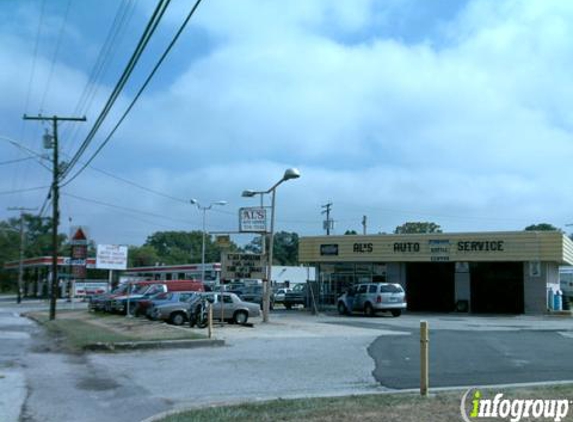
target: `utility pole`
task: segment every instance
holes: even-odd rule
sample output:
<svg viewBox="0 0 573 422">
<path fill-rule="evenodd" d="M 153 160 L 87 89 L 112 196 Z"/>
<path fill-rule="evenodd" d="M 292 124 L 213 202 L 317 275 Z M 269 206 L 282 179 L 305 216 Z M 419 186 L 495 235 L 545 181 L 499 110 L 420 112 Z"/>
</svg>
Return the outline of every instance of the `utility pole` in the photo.
<svg viewBox="0 0 573 422">
<path fill-rule="evenodd" d="M 17 286 L 17 303 L 20 304 L 22 299 L 23 287 L 23 270 L 24 248 L 24 222 L 23 217 L 24 211 L 33 211 L 38 208 L 13 207 L 9 207 L 8 210 L 11 211 L 20 211 L 20 235 L 19 266 L 19 270 Z"/>
<path fill-rule="evenodd" d="M 367 217 L 368 216 L 364 215 L 362 221 L 363 230 L 363 234 L 366 235 L 367 233 Z"/>
<path fill-rule="evenodd" d="M 41 115 L 35 116 L 30 116 L 24 115 L 22 119 L 28 120 L 51 121 L 53 127 L 52 142 L 48 142 L 49 135 L 44 137 L 44 148 L 48 149 L 53 148 L 53 166 L 52 201 L 53 205 L 52 216 L 52 273 L 51 287 L 50 308 L 49 319 L 53 321 L 56 317 L 56 307 L 58 292 L 58 270 L 57 266 L 58 254 L 58 244 L 59 208 L 59 167 L 60 167 L 58 151 L 58 121 L 79 121 L 86 122 L 86 116 L 80 118 L 74 117 L 58 117 L 60 116 L 45 117 Z"/>
<path fill-rule="evenodd" d="M 320 213 L 325 214 L 326 214 L 326 219 L 323 223 L 323 227 L 326 231 L 326 235 L 330 235 L 330 232 L 333 227 L 333 222 L 330 218 L 330 213 L 332 205 L 333 205 L 331 201 L 326 204 L 321 207 L 326 209 Z"/>
</svg>

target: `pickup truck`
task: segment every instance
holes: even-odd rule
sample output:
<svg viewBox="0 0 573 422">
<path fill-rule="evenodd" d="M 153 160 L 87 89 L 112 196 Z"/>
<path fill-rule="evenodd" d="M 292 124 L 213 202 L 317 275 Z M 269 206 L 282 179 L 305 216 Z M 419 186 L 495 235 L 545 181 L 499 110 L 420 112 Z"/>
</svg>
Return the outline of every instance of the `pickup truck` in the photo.
<svg viewBox="0 0 573 422">
<path fill-rule="evenodd" d="M 308 301 L 307 296 L 308 289 L 306 284 L 297 284 L 289 291 L 285 293 L 284 301 L 283 303 L 286 309 L 290 309 L 296 305 L 300 305 L 307 306 Z"/>
</svg>

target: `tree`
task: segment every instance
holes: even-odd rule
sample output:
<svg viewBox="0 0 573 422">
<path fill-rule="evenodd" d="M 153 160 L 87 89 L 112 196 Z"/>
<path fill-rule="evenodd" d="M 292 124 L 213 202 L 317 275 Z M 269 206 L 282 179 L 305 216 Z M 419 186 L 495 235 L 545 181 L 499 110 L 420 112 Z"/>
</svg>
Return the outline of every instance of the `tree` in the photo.
<svg viewBox="0 0 573 422">
<path fill-rule="evenodd" d="M 394 234 L 407 234 L 430 233 L 442 233 L 442 229 L 438 224 L 431 222 L 407 222 L 395 228 Z"/>
<path fill-rule="evenodd" d="M 528 231 L 559 231 L 561 230 L 551 224 L 547 223 L 539 223 L 537 224 L 533 224 L 528 226 L 523 230 Z"/>
<path fill-rule="evenodd" d="M 298 265 L 298 249 L 299 237 L 297 233 L 291 233 L 282 231 L 275 234 L 274 237 L 273 264 L 284 265 Z"/>
<path fill-rule="evenodd" d="M 134 267 L 153 266 L 160 262 L 159 254 L 158 253 L 153 246 L 130 246 L 128 250 L 128 267 Z"/>
<path fill-rule="evenodd" d="M 346 235 L 357 235 L 358 233 L 354 230 L 345 230 L 347 231 L 343 234 Z"/>
<path fill-rule="evenodd" d="M 181 231 L 162 231 L 154 233 L 148 237 L 144 245 L 153 247 L 157 254 L 159 262 L 169 265 L 188 263 L 200 263 L 202 260 L 202 251 L 203 231 L 193 231 L 189 232 Z M 220 262 L 221 249 L 214 241 L 213 237 L 208 234 L 205 237 L 205 262 Z M 233 251 L 239 248 L 232 242 L 229 250 Z"/>
<path fill-rule="evenodd" d="M 297 233 L 291 233 L 282 231 L 274 234 L 273 251 L 273 265 L 298 265 L 298 247 L 299 237 Z M 243 248 L 247 252 L 261 254 L 261 237 L 259 235 Z"/>
</svg>

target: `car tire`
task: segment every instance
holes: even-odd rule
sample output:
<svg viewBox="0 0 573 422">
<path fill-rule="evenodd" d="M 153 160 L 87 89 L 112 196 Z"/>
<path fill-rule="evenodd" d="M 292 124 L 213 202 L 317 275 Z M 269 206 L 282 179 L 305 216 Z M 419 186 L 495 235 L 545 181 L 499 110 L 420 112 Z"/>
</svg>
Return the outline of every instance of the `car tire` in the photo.
<svg viewBox="0 0 573 422">
<path fill-rule="evenodd" d="M 375 313 L 374 309 L 370 303 L 366 303 L 364 307 L 364 314 L 368 317 L 372 317 L 376 314 Z"/>
<path fill-rule="evenodd" d="M 169 322 L 174 325 L 178 326 L 183 325 L 186 321 L 186 317 L 184 313 L 180 312 L 175 312 L 170 315 Z"/>
<path fill-rule="evenodd" d="M 393 317 L 399 317 L 401 314 L 401 310 L 399 309 L 393 309 L 395 310 L 391 310 L 391 313 Z"/>
<path fill-rule="evenodd" d="M 338 311 L 340 315 L 348 315 L 348 310 L 346 306 L 343 302 L 339 302 L 337 306 Z"/>
<path fill-rule="evenodd" d="M 292 304 L 288 303 L 285 303 L 284 305 L 287 310 L 290 310 L 292 308 Z"/>
<path fill-rule="evenodd" d="M 233 317 L 235 323 L 239 325 L 243 325 L 247 323 L 248 319 L 248 315 L 247 312 L 243 311 L 236 311 Z"/>
</svg>

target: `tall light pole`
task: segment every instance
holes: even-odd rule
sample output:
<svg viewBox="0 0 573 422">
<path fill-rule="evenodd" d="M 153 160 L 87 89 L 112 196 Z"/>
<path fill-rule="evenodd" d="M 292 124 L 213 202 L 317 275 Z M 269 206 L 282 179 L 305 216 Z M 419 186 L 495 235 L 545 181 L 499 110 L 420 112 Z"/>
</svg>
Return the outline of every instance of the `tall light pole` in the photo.
<svg viewBox="0 0 573 422">
<path fill-rule="evenodd" d="M 271 282 L 273 253 L 274 233 L 275 207 L 276 188 L 282 183 L 288 180 L 295 179 L 300 177 L 300 171 L 295 168 L 288 168 L 285 172 L 282 178 L 270 188 L 265 191 L 256 191 L 244 190 L 242 196 L 247 197 L 252 197 L 257 194 L 261 194 L 261 205 L 262 203 L 262 194 L 272 193 L 271 200 L 271 219 L 268 251 L 267 274 L 267 279 L 263 281 L 263 322 L 269 322 L 270 298 L 270 294 L 271 290 L 269 284 Z"/>
<path fill-rule="evenodd" d="M 202 282 L 205 283 L 205 246 L 206 224 L 206 211 L 211 209 L 214 205 L 223 206 L 227 204 L 227 201 L 221 201 L 213 202 L 208 206 L 203 206 L 195 199 L 191 199 L 190 203 L 197 206 L 198 209 L 203 212 L 202 219 L 202 278 Z"/>
</svg>

